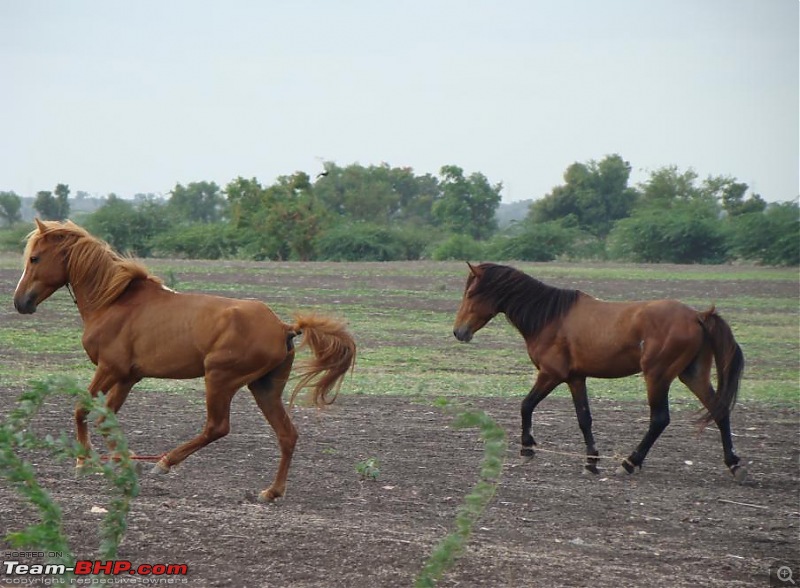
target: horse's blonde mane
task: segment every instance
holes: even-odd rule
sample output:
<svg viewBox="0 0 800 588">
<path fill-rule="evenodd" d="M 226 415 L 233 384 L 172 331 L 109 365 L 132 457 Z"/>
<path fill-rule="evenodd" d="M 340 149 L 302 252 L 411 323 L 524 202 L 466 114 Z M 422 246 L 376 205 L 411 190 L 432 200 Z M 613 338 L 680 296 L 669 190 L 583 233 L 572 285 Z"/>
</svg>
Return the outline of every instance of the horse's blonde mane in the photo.
<svg viewBox="0 0 800 588">
<path fill-rule="evenodd" d="M 29 235 L 25 251 L 25 259 L 28 259 L 38 239 L 51 237 L 60 241 L 59 246 L 67 252 L 67 270 L 70 283 L 81 290 L 88 299 L 81 302 L 89 309 L 102 308 L 114 302 L 124 291 L 133 279 L 148 279 L 160 284 L 161 280 L 151 275 L 145 266 L 131 258 L 121 256 L 107 243 L 93 236 L 81 227 L 70 221 L 38 221 L 38 228 Z"/>
</svg>

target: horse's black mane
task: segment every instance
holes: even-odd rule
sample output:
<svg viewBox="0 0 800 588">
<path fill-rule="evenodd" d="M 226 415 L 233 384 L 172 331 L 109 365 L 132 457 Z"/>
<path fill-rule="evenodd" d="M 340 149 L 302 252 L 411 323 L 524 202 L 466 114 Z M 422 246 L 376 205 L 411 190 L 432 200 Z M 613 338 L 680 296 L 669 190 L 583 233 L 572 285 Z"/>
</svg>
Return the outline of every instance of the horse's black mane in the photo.
<svg viewBox="0 0 800 588">
<path fill-rule="evenodd" d="M 483 273 L 472 295 L 493 301 L 497 311 L 505 314 L 510 323 L 518 329 L 523 336 L 536 334 L 553 320 L 563 317 L 578 299 L 579 291 L 572 289 L 563 289 L 547 285 L 512 267 L 489 263 L 484 263 L 478 266 Z"/>
</svg>

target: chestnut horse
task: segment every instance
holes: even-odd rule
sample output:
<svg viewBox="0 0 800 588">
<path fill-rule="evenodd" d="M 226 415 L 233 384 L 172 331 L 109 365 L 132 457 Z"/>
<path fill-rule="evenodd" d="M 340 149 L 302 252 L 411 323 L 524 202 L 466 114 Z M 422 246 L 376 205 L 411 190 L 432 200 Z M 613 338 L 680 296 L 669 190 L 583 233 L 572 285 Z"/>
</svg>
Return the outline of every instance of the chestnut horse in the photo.
<svg viewBox="0 0 800 588">
<path fill-rule="evenodd" d="M 599 300 L 580 291 L 549 286 L 511 267 L 484 262 L 477 266 L 470 265 L 463 298 L 455 320 L 454 335 L 459 341 L 467 342 L 499 312 L 524 336 L 529 357 L 539 372 L 534 384 L 522 403 L 521 455 L 525 458 L 533 457 L 532 415 L 536 406 L 559 384 L 567 383 L 571 392 L 578 421 L 587 448 L 584 472 L 597 473 L 597 456 L 586 389 L 586 377 L 619 378 L 642 372 L 645 381 L 650 412 L 649 428 L 638 447 L 621 464 L 620 471 L 629 474 L 641 466 L 650 448 L 670 422 L 668 394 L 672 381 L 678 378 L 697 396 L 706 410 L 701 420 L 705 424 L 715 421 L 720 431 L 725 463 L 738 482 L 746 478 L 746 470 L 734 450 L 731 436 L 730 414 L 734 406 L 745 360 L 728 324 L 711 308 L 701 313 L 673 299 L 638 302 L 608 302 Z M 717 391 L 712 387 L 710 377 L 712 360 L 717 365 Z"/>
<path fill-rule="evenodd" d="M 299 380 L 291 396 L 292 402 L 301 388 L 310 387 L 315 405 L 333 403 L 344 376 L 353 366 L 356 351 L 355 342 L 342 323 L 323 316 L 297 313 L 294 324 L 283 323 L 268 306 L 258 301 L 233 299 L 201 294 L 181 294 L 167 288 L 141 264 L 116 254 L 111 247 L 72 222 L 37 221 L 37 227 L 28 237 L 24 258 L 24 270 L 14 294 L 14 306 L 21 314 L 35 313 L 37 306 L 62 286 L 70 287 L 84 325 L 82 344 L 97 369 L 89 386 L 90 394 L 106 393 L 106 405 L 116 412 L 122 407 L 132 387 L 144 377 L 179 379 L 204 377 L 207 414 L 204 430 L 196 437 L 166 453 L 153 468 L 153 473 L 166 473 L 193 453 L 229 433 L 230 402 L 240 387 L 247 385 L 261 411 L 275 431 L 282 455 L 274 482 L 258 496 L 261 501 L 270 501 L 284 495 L 289 467 L 298 435 L 284 407 L 282 393 L 290 375 L 295 354 L 294 338 L 303 333 L 302 345 L 310 347 L 315 357 L 301 368 Z M 90 445 L 85 410 L 75 409 L 76 438 L 87 449 Z"/>
</svg>

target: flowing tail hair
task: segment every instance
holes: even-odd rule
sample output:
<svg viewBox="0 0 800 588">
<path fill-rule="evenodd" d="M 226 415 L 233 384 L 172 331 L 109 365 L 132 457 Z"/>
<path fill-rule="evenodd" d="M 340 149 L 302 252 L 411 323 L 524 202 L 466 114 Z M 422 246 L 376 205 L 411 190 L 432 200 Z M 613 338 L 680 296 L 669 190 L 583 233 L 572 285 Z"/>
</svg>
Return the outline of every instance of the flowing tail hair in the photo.
<svg viewBox="0 0 800 588">
<path fill-rule="evenodd" d="M 354 339 L 347 330 L 345 323 L 332 318 L 314 314 L 297 313 L 290 329 L 298 334 L 302 333 L 303 338 L 298 348 L 307 346 L 311 349 L 313 357 L 299 366 L 299 380 L 291 394 L 290 407 L 302 388 L 311 388 L 311 402 L 318 407 L 331 404 L 335 401 L 344 377 L 354 366 L 356 354 L 356 345 Z M 334 394 L 329 397 L 331 390 Z"/>
<path fill-rule="evenodd" d="M 707 311 L 698 314 L 698 319 L 711 345 L 716 366 L 717 376 L 717 386 L 712 405 L 700 419 L 701 423 L 708 424 L 730 414 L 735 406 L 744 367 L 744 355 L 734 336 L 728 323 L 720 317 L 713 306 Z"/>
</svg>

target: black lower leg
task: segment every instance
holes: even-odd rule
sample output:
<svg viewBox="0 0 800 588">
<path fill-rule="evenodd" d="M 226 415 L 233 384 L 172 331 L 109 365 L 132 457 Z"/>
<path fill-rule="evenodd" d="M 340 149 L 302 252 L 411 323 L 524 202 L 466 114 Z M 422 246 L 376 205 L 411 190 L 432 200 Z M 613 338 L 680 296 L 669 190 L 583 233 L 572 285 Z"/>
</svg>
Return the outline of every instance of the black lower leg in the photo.
<svg viewBox="0 0 800 588">
<path fill-rule="evenodd" d="M 599 454 L 595 446 L 595 442 L 592 431 L 592 418 L 587 399 L 585 398 L 581 401 L 576 403 L 575 408 L 579 426 L 585 440 L 587 460 L 583 468 L 587 471 L 595 474 L 599 473 L 597 465 L 599 461 L 597 457 Z"/>
<path fill-rule="evenodd" d="M 520 455 L 524 457 L 532 457 L 534 453 L 533 447 L 536 443 L 532 434 L 532 419 L 534 409 L 546 394 L 542 394 L 534 387 L 522 402 L 521 409 L 521 415 L 522 427 Z"/>
<path fill-rule="evenodd" d="M 537 403 L 531 399 L 532 394 L 530 394 L 522 401 L 521 412 L 522 425 L 521 444 L 520 455 L 524 457 L 531 457 L 535 454 L 533 448 L 536 444 L 531 432 L 532 426 L 532 419 L 533 411 Z"/>
<path fill-rule="evenodd" d="M 650 424 L 647 432 L 641 442 L 630 456 L 622 462 L 622 466 L 628 473 L 632 473 L 636 467 L 641 467 L 643 462 L 652 446 L 670 422 L 669 408 L 667 399 L 665 397 L 664 400 L 651 405 L 650 416 Z"/>
<path fill-rule="evenodd" d="M 730 419 L 729 415 L 726 415 L 719 419 L 717 423 L 720 433 L 724 455 L 724 462 L 733 473 L 740 467 L 740 459 L 736 454 L 733 446 Z"/>
</svg>

